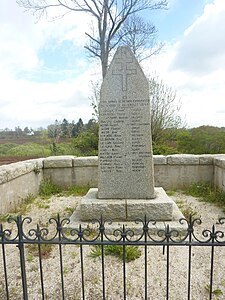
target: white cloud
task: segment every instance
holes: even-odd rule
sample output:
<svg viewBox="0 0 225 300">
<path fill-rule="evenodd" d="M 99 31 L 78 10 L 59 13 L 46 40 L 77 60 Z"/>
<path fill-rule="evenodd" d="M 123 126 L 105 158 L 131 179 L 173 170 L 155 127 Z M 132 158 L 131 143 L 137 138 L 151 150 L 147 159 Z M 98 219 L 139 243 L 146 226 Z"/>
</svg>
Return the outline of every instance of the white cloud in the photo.
<svg viewBox="0 0 225 300">
<path fill-rule="evenodd" d="M 86 122 L 92 117 L 92 109 L 88 98 L 89 94 L 88 85 L 92 78 L 93 70 L 90 69 L 77 78 L 60 81 L 56 83 L 38 83 L 22 79 L 18 80 L 12 79 L 7 79 L 2 82 L 3 83 L 0 95 L 1 110 L 0 111 L 0 128 L 8 127 L 12 128 L 16 125 L 20 125 L 21 127 L 30 126 L 36 128 L 41 126 L 44 127 L 54 122 L 56 119 L 61 120 L 66 117 L 69 121 L 76 120 L 80 117 Z M 13 89 L 9 88 L 13 85 Z"/>
<path fill-rule="evenodd" d="M 80 116 L 86 121 L 92 117 L 92 109 L 89 102 L 88 95 L 88 88 L 89 82 L 95 75 L 95 64 L 85 72 L 81 73 L 65 69 L 60 71 L 58 82 L 46 83 L 29 80 L 29 78 L 36 78 L 42 74 L 44 76 L 51 75 L 53 70 L 46 68 L 39 56 L 39 51 L 45 47 L 60 47 L 64 41 L 71 41 L 76 46 L 75 50 L 85 51 L 83 47 L 85 43 L 85 37 L 84 32 L 88 30 L 88 16 L 84 14 L 69 14 L 62 18 L 53 22 L 43 19 L 36 23 L 34 17 L 28 12 L 24 13 L 22 8 L 17 5 L 14 0 L 8 0 L 0 4 L 0 79 L 1 83 L 0 98 L 0 129 L 8 127 L 13 129 L 16 125 L 37 127 L 42 126 L 46 126 L 56 119 L 60 120 L 64 118 L 72 120 L 77 120 Z M 85 62 L 79 57 L 74 56 L 76 68 L 81 68 L 85 66 Z M 67 49 L 67 55 L 69 56 L 72 49 Z M 52 11 L 50 17 L 54 16 L 56 12 Z M 21 76 L 26 73 L 26 80 Z M 63 73 L 65 80 L 60 79 Z M 54 71 L 55 78 L 58 71 Z"/>
<path fill-rule="evenodd" d="M 183 38 L 177 46 L 177 53 L 171 65 L 171 70 L 175 70 L 178 69 L 187 72 L 191 75 L 206 74 L 216 70 L 225 65 L 225 41 L 224 37 L 225 35 L 225 0 L 215 0 L 214 2 L 205 6 L 204 12 L 184 33 Z"/>
<path fill-rule="evenodd" d="M 28 13 L 24 13 L 22 9 L 17 6 L 14 0 L 8 0 L 0 3 L 0 80 L 1 84 L 0 97 L 0 128 L 11 127 L 18 125 L 22 127 L 29 126 L 35 127 L 46 126 L 56 119 L 61 120 L 65 117 L 69 120 L 75 120 L 81 117 L 86 121 L 93 116 L 88 97 L 89 89 L 89 81 L 96 76 L 95 66 L 91 62 L 88 70 L 83 72 L 85 68 L 85 63 L 81 57 L 73 56 L 77 69 L 73 71 L 65 69 L 60 72 L 57 82 L 47 83 L 33 81 L 28 78 L 35 78 L 34 74 L 46 76 L 51 76 L 53 69 L 47 69 L 39 55 L 39 51 L 45 47 L 59 47 L 65 41 L 72 41 L 78 53 L 85 53 L 83 49 L 85 38 L 84 32 L 89 30 L 88 24 L 89 16 L 84 14 L 69 14 L 63 18 L 54 22 L 49 22 L 44 19 L 35 24 L 33 16 Z M 225 0 L 214 0 L 214 2 L 205 6 L 204 13 L 185 31 L 182 39 L 174 44 L 168 44 L 158 56 L 154 58 L 149 66 L 144 62 L 147 71 L 157 75 L 169 86 L 177 91 L 177 99 L 181 98 L 182 104 L 182 116 L 186 115 L 186 119 L 189 126 L 197 126 L 210 124 L 217 126 L 225 126 L 225 38 Z M 27 74 L 26 79 L 19 76 L 25 72 Z M 54 71 L 56 78 L 59 70 Z M 61 79 L 61 73 L 66 80 Z M 68 49 L 68 55 L 70 55 L 70 49 Z"/>
<path fill-rule="evenodd" d="M 225 38 L 225 0 L 214 0 L 214 2 L 205 6 L 204 13 L 185 31 L 182 39 L 174 44 L 167 44 L 163 51 L 151 62 L 150 69 L 162 78 L 165 83 L 177 91 L 177 98 L 181 99 L 182 105 L 181 114 L 186 117 L 187 125 L 191 127 L 203 125 L 225 126 Z"/>
</svg>

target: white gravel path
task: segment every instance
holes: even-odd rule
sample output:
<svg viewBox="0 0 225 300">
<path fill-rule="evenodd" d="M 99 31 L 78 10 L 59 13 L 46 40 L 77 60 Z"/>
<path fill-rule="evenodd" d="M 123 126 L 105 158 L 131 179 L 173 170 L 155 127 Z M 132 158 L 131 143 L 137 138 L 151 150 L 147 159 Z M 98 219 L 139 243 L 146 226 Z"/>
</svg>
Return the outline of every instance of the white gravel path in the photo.
<svg viewBox="0 0 225 300">
<path fill-rule="evenodd" d="M 210 267 L 210 253 L 211 249 L 208 247 L 192 247 L 192 266 L 191 299 L 209 299 L 209 293 L 207 289 L 209 283 Z M 166 255 L 163 255 L 163 250 L 162 246 L 153 246 L 148 248 L 148 299 L 156 300 L 165 299 L 166 275 Z M 170 299 L 176 300 L 187 299 L 187 279 L 188 247 L 170 247 Z M 71 197 L 53 197 L 49 200 L 44 202 L 40 198 L 36 200 L 27 213 L 33 220 L 33 224 L 39 223 L 43 226 L 47 225 L 49 217 L 54 216 L 58 213 L 62 216 L 69 216 L 72 210 L 76 207 L 79 197 Z M 71 245 L 73 246 L 62 246 L 63 256 L 63 263 L 65 290 L 65 298 L 70 300 L 81 299 L 80 252 L 79 246 Z M 97 300 L 102 298 L 101 259 L 97 258 L 93 259 L 90 255 L 91 247 L 84 246 L 84 268 L 85 290 L 86 299 Z M 61 293 L 59 259 L 59 248 L 56 244 L 51 252 L 49 257 L 43 260 L 43 266 L 45 299 L 50 299 L 54 300 L 61 299 Z M 190 207 L 203 220 L 203 225 L 195 229 L 199 236 L 204 228 L 211 229 L 212 223 L 216 224 L 218 217 L 224 216 L 222 210 L 214 205 L 201 202 L 190 196 L 183 195 L 182 193 L 177 193 L 171 197 L 183 207 Z M 105 271 L 106 299 L 123 299 L 123 273 L 122 262 L 118 258 L 110 256 L 105 256 Z M 132 262 L 126 263 L 127 279 L 127 299 L 144 299 L 144 248 L 141 248 L 142 253 L 141 257 Z M 14 300 L 23 299 L 22 295 L 20 265 L 18 248 L 14 245 L 6 246 L 8 279 L 10 298 Z M 28 289 L 29 299 L 42 299 L 41 293 L 40 276 L 38 257 L 28 253 L 28 249 L 26 246 L 26 262 Z M 217 247 L 215 251 L 214 274 L 214 281 L 213 290 L 217 290 L 218 295 L 214 295 L 212 299 L 225 299 L 225 247 Z M 0 249 L 0 300 L 6 299 L 4 295 L 5 287 L 2 262 L 2 249 Z M 223 230 L 225 233 L 225 225 L 222 225 Z"/>
</svg>

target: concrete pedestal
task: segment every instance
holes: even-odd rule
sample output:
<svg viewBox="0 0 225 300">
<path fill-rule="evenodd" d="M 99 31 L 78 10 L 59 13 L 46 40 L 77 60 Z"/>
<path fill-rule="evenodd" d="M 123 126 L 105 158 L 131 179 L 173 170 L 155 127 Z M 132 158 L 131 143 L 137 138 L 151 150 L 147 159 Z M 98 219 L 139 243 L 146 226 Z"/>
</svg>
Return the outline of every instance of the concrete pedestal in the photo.
<svg viewBox="0 0 225 300">
<path fill-rule="evenodd" d="M 99 219 L 102 215 L 104 219 L 108 218 L 114 221 L 132 221 L 138 218 L 143 218 L 145 214 L 148 220 L 163 221 L 171 221 L 173 218 L 173 212 L 174 202 L 166 193 L 163 188 L 159 187 L 155 189 L 155 193 L 156 197 L 153 199 L 98 199 L 98 189 L 94 188 L 90 189 L 88 193 L 81 199 L 80 208 L 80 221 L 90 221 L 94 219 Z"/>
</svg>

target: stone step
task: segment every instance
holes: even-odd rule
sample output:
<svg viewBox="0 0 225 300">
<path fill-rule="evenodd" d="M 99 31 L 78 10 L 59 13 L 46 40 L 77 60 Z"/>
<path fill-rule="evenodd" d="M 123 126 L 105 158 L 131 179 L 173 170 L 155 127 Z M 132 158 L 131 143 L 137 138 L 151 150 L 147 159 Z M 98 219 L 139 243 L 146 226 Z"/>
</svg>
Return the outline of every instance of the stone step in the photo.
<svg viewBox="0 0 225 300">
<path fill-rule="evenodd" d="M 155 190 L 155 199 L 98 199 L 98 188 L 91 188 L 87 194 L 81 199 L 80 206 L 80 221 L 90 221 L 94 219 L 100 219 L 101 215 L 105 219 L 109 218 L 114 221 L 129 221 L 134 220 L 137 218 L 142 218 L 146 215 L 148 220 L 163 221 L 173 221 L 173 211 L 176 211 L 176 205 L 172 199 L 167 195 L 163 188 L 157 187 Z M 180 213 L 179 217 L 182 217 L 182 214 Z"/>
</svg>

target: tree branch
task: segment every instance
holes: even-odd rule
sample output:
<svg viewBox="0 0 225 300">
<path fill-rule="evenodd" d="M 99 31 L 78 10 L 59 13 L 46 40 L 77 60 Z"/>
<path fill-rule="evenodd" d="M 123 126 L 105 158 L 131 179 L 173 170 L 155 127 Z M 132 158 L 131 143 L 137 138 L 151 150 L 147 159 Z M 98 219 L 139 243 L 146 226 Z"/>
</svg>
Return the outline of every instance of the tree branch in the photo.
<svg viewBox="0 0 225 300">
<path fill-rule="evenodd" d="M 100 54 L 99 54 L 93 50 L 89 47 L 88 46 L 84 46 L 84 48 L 91 52 L 93 55 L 99 57 L 101 60 L 101 58 Z"/>
<path fill-rule="evenodd" d="M 85 35 L 86 35 L 93 41 L 99 44 L 100 44 L 100 42 L 92 36 L 86 32 L 85 31 Z"/>
</svg>

